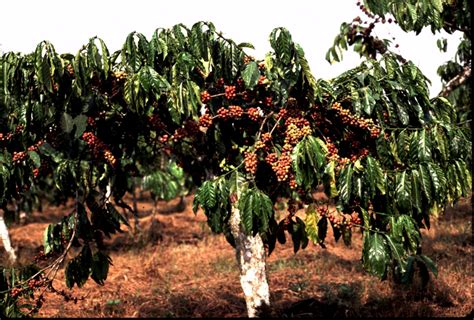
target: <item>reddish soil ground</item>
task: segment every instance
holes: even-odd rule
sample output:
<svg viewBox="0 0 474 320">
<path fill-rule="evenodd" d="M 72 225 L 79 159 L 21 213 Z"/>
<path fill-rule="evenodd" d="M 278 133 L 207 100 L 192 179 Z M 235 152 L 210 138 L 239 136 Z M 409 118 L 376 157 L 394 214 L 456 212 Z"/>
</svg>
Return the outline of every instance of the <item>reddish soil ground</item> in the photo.
<svg viewBox="0 0 474 320">
<path fill-rule="evenodd" d="M 200 211 L 195 216 L 191 209 L 192 197 L 188 197 L 186 210 L 180 213 L 156 214 L 155 220 L 151 216 L 152 202 L 145 198 L 139 202 L 141 231 L 134 235 L 125 227 L 121 227 L 125 232 L 117 235 L 108 241 L 108 252 L 113 260 L 105 286 L 100 286 L 90 279 L 82 288 L 65 289 L 78 299 L 77 303 L 64 301 L 63 297 L 49 292 L 38 317 L 246 317 L 245 305 L 239 282 L 238 271 L 233 250 L 222 235 L 213 235 L 207 225 L 205 215 Z M 291 242 L 283 246 L 279 244 L 267 261 L 272 304 L 272 315 L 276 316 L 313 318 L 318 317 L 459 317 L 472 315 L 472 209 L 470 198 L 464 200 L 433 222 L 431 230 L 423 230 L 423 252 L 438 264 L 439 274 L 424 288 L 418 283 L 408 286 L 396 285 L 389 281 L 382 281 L 364 272 L 360 260 L 362 241 L 359 232 L 354 235 L 351 247 L 345 247 L 341 240 L 337 244 L 329 233 L 326 250 L 312 244 L 294 255 Z M 12 242 L 17 247 L 20 263 L 26 263 L 37 253 L 42 244 L 42 234 L 48 223 L 56 222 L 71 209 L 67 207 L 48 208 L 42 213 L 34 213 L 25 225 L 15 225 L 11 227 Z M 54 283 L 56 288 L 65 290 L 63 270 L 60 270 Z M 159 208 L 167 207 L 171 204 L 160 203 Z"/>
</svg>

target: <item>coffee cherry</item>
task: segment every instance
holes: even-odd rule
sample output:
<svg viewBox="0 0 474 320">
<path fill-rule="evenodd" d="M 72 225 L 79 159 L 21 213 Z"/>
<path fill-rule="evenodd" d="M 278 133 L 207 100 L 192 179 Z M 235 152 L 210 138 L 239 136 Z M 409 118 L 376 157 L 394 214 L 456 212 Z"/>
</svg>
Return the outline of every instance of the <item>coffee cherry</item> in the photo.
<svg viewBox="0 0 474 320">
<path fill-rule="evenodd" d="M 265 83 L 267 79 L 265 76 L 261 75 L 258 80 L 258 83 L 256 84 L 261 85 L 265 84 Z"/>
<path fill-rule="evenodd" d="M 253 59 L 253 58 L 247 55 L 245 55 L 243 59 L 243 64 L 246 64 L 254 60 Z"/>
<path fill-rule="evenodd" d="M 167 134 L 163 134 L 165 135 L 160 136 L 158 140 L 159 142 L 163 144 L 167 143 L 169 139 L 169 135 Z"/>
<path fill-rule="evenodd" d="M 245 170 L 250 173 L 253 174 L 255 174 L 257 169 L 257 155 L 253 152 L 245 152 L 244 154 L 244 158 Z"/>
<path fill-rule="evenodd" d="M 271 141 L 272 139 L 272 137 L 270 133 L 266 132 L 267 133 L 263 133 L 261 137 L 261 141 L 264 143 L 267 143 Z"/>
<path fill-rule="evenodd" d="M 180 141 L 186 136 L 186 132 L 184 128 L 177 128 L 171 137 L 172 141 L 176 143 Z"/>
<path fill-rule="evenodd" d="M 264 104 L 265 106 L 270 107 L 273 105 L 273 101 L 272 97 L 265 97 Z"/>
<path fill-rule="evenodd" d="M 256 150 L 259 150 L 264 148 L 265 147 L 265 143 L 260 140 L 256 142 L 255 145 L 254 144 Z"/>
<path fill-rule="evenodd" d="M 196 136 L 199 132 L 199 123 L 193 120 L 187 120 L 184 124 L 184 129 L 187 137 L 192 137 Z"/>
<path fill-rule="evenodd" d="M 248 110 L 247 108 L 247 113 L 250 120 L 254 121 L 258 121 L 260 117 L 260 113 L 258 109 L 256 108 L 249 108 Z"/>
<path fill-rule="evenodd" d="M 227 109 L 223 107 L 222 107 L 218 109 L 217 112 L 218 117 L 225 121 L 226 120 L 228 120 L 231 116 L 230 111 Z"/>
<path fill-rule="evenodd" d="M 219 78 L 216 83 L 215 86 L 218 88 L 220 88 L 224 86 L 224 80 L 223 78 Z"/>
<path fill-rule="evenodd" d="M 23 151 L 19 151 L 21 152 L 13 152 L 13 154 L 12 161 L 16 164 L 18 164 L 26 159 L 27 155 L 27 153 Z"/>
<path fill-rule="evenodd" d="M 199 125 L 205 128 L 207 128 L 211 126 L 213 121 L 211 115 L 207 114 L 203 114 L 199 119 Z"/>
<path fill-rule="evenodd" d="M 276 163 L 278 161 L 278 157 L 276 153 L 270 153 L 265 157 L 265 161 L 270 165 L 273 167 Z"/>
<path fill-rule="evenodd" d="M 201 95 L 201 102 L 205 104 L 206 103 L 210 101 L 211 100 L 211 96 L 210 95 L 207 91 L 202 91 L 200 97 Z"/>
<path fill-rule="evenodd" d="M 235 90 L 236 92 L 236 87 L 234 86 L 225 86 L 225 95 L 226 99 L 230 100 L 234 98 L 235 98 L 236 95 Z"/>
<path fill-rule="evenodd" d="M 236 119 L 241 118 L 244 112 L 242 108 L 243 107 L 237 106 L 229 106 L 229 111 L 231 119 L 232 118 Z"/>
</svg>

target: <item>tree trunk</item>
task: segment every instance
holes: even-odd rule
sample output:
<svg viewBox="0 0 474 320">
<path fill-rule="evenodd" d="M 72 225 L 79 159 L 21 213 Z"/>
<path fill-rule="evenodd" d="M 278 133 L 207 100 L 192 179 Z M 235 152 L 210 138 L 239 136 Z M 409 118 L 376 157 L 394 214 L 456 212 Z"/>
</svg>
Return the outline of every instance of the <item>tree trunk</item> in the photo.
<svg viewBox="0 0 474 320">
<path fill-rule="evenodd" d="M 14 263 L 17 259 L 15 251 L 11 245 L 10 237 L 9 234 L 3 215 L 0 215 L 0 236 L 2 240 L 3 245 L 9 256 L 10 261 Z"/>
<path fill-rule="evenodd" d="M 249 317 L 257 317 L 262 315 L 268 310 L 270 303 L 269 288 L 266 276 L 266 272 L 265 251 L 263 241 L 259 234 L 255 236 L 246 234 L 241 225 L 241 221 L 240 212 L 237 207 L 237 201 L 232 206 L 230 221 L 231 232 L 234 238 L 236 246 L 236 257 L 239 265 L 240 273 L 240 281 L 244 294 Z"/>
<path fill-rule="evenodd" d="M 137 233 L 140 228 L 139 224 L 138 211 L 138 202 L 136 194 L 136 187 L 135 180 L 133 180 L 132 187 L 132 194 L 133 208 L 134 224 L 134 228 L 133 232 L 136 233 Z"/>
</svg>

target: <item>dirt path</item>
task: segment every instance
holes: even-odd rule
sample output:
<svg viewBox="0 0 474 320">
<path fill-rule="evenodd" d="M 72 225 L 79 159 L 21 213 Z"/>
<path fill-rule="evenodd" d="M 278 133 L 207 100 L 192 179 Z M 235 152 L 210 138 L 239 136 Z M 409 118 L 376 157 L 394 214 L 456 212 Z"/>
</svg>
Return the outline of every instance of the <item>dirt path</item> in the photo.
<svg viewBox="0 0 474 320">
<path fill-rule="evenodd" d="M 192 198 L 187 197 L 187 209 L 183 213 L 157 214 L 152 229 L 151 202 L 146 200 L 139 202 L 140 214 L 141 236 L 133 236 L 127 231 L 108 241 L 108 249 L 113 261 L 105 286 L 99 286 L 90 279 L 82 289 L 75 288 L 70 292 L 81 299 L 77 303 L 64 301 L 63 297 L 49 293 L 38 317 L 239 317 L 247 315 L 238 277 L 238 272 L 233 250 L 222 235 L 212 235 L 206 224 L 206 217 L 200 212 L 195 216 L 191 209 Z M 403 288 L 386 281 L 382 282 L 364 272 L 360 262 L 361 234 L 354 234 L 352 248 L 346 248 L 342 242 L 335 243 L 329 233 L 326 250 L 311 244 L 306 249 L 294 255 L 291 244 L 279 245 L 268 259 L 269 280 L 275 316 L 323 317 L 365 316 L 394 317 L 467 316 L 472 310 L 472 212 L 470 200 L 463 201 L 435 223 L 429 231 L 423 230 L 424 242 L 423 252 L 433 258 L 438 265 L 440 275 L 430 283 L 424 292 L 416 284 L 411 288 Z M 35 213 L 27 225 L 11 227 L 12 243 L 18 246 L 19 260 L 25 262 L 33 256 L 41 245 L 43 231 L 49 222 L 60 220 L 68 208 L 47 208 L 47 213 Z M 55 286 L 59 289 L 65 289 L 63 271 L 58 274 Z"/>
</svg>

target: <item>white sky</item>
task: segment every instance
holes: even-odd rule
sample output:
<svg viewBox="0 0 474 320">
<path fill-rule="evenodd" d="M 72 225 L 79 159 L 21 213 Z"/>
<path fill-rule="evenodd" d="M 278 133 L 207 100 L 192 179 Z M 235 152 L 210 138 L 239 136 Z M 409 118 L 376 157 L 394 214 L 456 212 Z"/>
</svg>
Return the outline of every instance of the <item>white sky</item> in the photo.
<svg viewBox="0 0 474 320">
<path fill-rule="evenodd" d="M 167 28 L 181 22 L 190 27 L 197 21 L 210 21 L 227 37 L 239 42 L 251 42 L 257 50 L 248 52 L 258 59 L 262 58 L 270 48 L 268 37 L 273 28 L 282 26 L 288 29 L 293 36 L 293 40 L 302 46 L 316 78 L 329 79 L 360 63 L 358 56 L 350 51 L 345 52 L 343 62 L 330 65 L 325 59 L 326 51 L 332 44 L 342 22 L 349 22 L 358 15 L 365 20 L 365 16 L 356 6 L 356 0 L 339 0 L 321 1 L 299 0 L 262 0 L 258 1 L 242 0 L 232 2 L 213 0 L 188 1 L 184 0 L 165 1 L 149 0 L 41 0 L 12 0 L 1 3 L 0 28 L 0 50 L 4 52 L 10 51 L 31 52 L 41 40 L 50 40 L 59 53 L 68 52 L 74 53 L 94 35 L 103 39 L 111 52 L 120 49 L 127 35 L 133 31 L 142 32 L 148 39 L 157 27 Z M 460 38 L 459 34 L 449 35 L 444 33 L 433 35 L 429 29 L 425 30 L 417 37 L 414 33 L 406 34 L 393 24 L 377 24 L 373 34 L 390 39 L 396 37 L 395 43 L 401 44 L 397 52 L 412 60 L 433 83 L 431 90 L 432 96 L 440 91 L 441 83 L 435 72 L 438 66 L 453 57 Z M 442 53 L 436 48 L 436 40 L 441 37 L 448 38 L 448 53 Z"/>
</svg>

